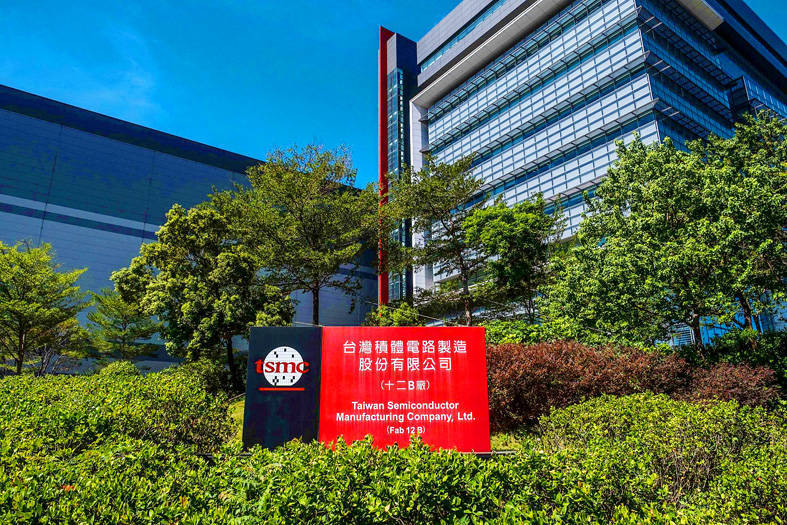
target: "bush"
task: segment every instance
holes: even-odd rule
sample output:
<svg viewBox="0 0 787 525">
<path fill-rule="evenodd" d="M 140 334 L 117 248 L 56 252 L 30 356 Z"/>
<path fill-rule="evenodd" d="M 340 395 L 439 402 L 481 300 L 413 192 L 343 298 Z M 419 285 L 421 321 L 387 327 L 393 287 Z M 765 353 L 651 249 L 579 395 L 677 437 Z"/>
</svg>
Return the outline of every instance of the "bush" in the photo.
<svg viewBox="0 0 787 525">
<path fill-rule="evenodd" d="M 487 353 L 490 417 L 492 427 L 497 430 L 513 429 L 534 422 L 552 407 L 564 407 L 601 394 L 625 395 L 645 391 L 669 394 L 678 398 L 695 399 L 735 399 L 744 404 L 763 405 L 778 399 L 779 391 L 773 384 L 773 373 L 766 369 L 749 367 L 745 365 L 716 365 L 707 370 L 693 368 L 683 359 L 674 354 L 667 355 L 635 348 L 593 347 L 570 341 L 559 341 L 526 346 L 510 344 L 490 346 Z"/>
<path fill-rule="evenodd" d="M 525 321 L 513 320 L 508 321 L 500 320 L 495 320 L 484 323 L 486 341 L 488 345 L 511 344 L 531 344 L 551 339 L 543 333 L 542 326 L 537 324 L 530 324 Z"/>
<path fill-rule="evenodd" d="M 417 309 L 406 302 L 400 302 L 389 305 L 380 305 L 365 316 L 364 326 L 421 326 L 424 324 L 423 319 Z"/>
<path fill-rule="evenodd" d="M 198 514 L 207 514 L 216 494 L 203 495 L 204 481 L 210 477 L 209 465 L 194 454 L 192 447 L 166 446 L 124 436 L 114 436 L 65 460 L 59 457 L 46 455 L 32 456 L 15 464 L 13 468 L 0 468 L 0 523 L 173 523 Z"/>
<path fill-rule="evenodd" d="M 110 363 L 106 366 L 99 370 L 99 374 L 103 376 L 109 375 L 132 376 L 140 375 L 140 371 L 132 362 L 124 360 L 118 360 Z"/>
<path fill-rule="evenodd" d="M 255 447 L 244 457 L 239 444 L 225 446 L 210 462 L 194 455 L 194 445 L 166 447 L 130 437 L 109 440 L 64 462 L 41 455 L 12 469 L 0 467 L 0 522 L 19 523 L 65 522 L 140 523 L 480 523 L 484 522 L 529 523 L 660 523 L 779 522 L 787 518 L 787 481 L 783 466 L 787 460 L 787 433 L 783 420 L 762 410 L 721 402 L 700 406 L 646 393 L 622 398 L 604 397 L 554 412 L 542 419 L 539 439 L 526 439 L 516 454 L 485 459 L 449 451 L 434 453 L 416 440 L 409 449 L 376 450 L 368 440 L 331 450 L 318 443 L 305 444 L 295 441 L 271 452 Z"/>
<path fill-rule="evenodd" d="M 94 446 L 105 439 L 127 436 L 167 446 L 190 443 L 204 450 L 215 450 L 231 432 L 226 397 L 208 392 L 202 379 L 188 368 L 176 368 L 144 376 L 132 371 L 133 366 L 128 363 L 113 363 L 98 374 L 87 376 L 48 376 L 40 378 L 29 376 L 8 377 L 0 381 L 0 425 L 2 442 L 26 449 L 31 454 L 57 454 L 65 457 Z"/>
<path fill-rule="evenodd" d="M 543 342 L 552 342 L 564 340 L 574 340 L 590 345 L 625 345 L 646 348 L 638 342 L 631 341 L 619 336 L 614 337 L 587 331 L 579 332 L 577 327 L 563 319 L 550 320 L 539 324 L 531 324 L 524 320 L 510 319 L 501 320 L 495 319 L 483 323 L 486 334 L 486 341 L 488 345 L 509 344 L 535 344 Z"/>
<path fill-rule="evenodd" d="M 202 359 L 186 363 L 179 365 L 178 370 L 180 374 L 188 376 L 195 381 L 200 383 L 207 392 L 214 394 L 222 394 L 231 392 L 231 385 L 227 366 L 210 359 Z M 245 384 L 245 378 L 247 361 L 239 359 L 236 354 L 236 363 Z"/>
<path fill-rule="evenodd" d="M 776 379 L 783 389 L 787 388 L 787 332 L 759 332 L 751 330 L 733 330 L 715 339 L 707 350 L 707 359 L 716 362 L 727 362 L 733 364 L 748 364 L 752 366 L 765 366 L 775 371 Z"/>
<path fill-rule="evenodd" d="M 589 483 L 587 490 L 598 498 L 602 515 L 613 515 L 620 504 L 630 509 L 642 509 L 655 502 L 674 504 L 692 522 L 770 522 L 787 516 L 787 477 L 783 465 L 787 464 L 787 430 L 782 419 L 761 408 L 742 407 L 735 402 L 713 403 L 704 406 L 672 400 L 664 395 L 639 394 L 620 398 L 604 396 L 564 409 L 555 411 L 540 421 L 542 445 L 549 453 L 561 455 L 577 468 L 577 483 Z M 765 479 L 772 483 L 767 489 L 748 493 L 743 490 L 735 490 L 725 494 L 723 486 L 766 488 Z"/>
<path fill-rule="evenodd" d="M 692 373 L 691 389 L 681 397 L 692 400 L 705 400 L 709 399 L 730 400 L 735 400 L 742 404 L 756 406 L 764 406 L 775 400 L 778 396 L 778 390 L 775 386 L 775 373 L 770 369 L 763 367 L 754 367 L 744 364 L 735 365 L 722 362 L 706 368 L 696 368 Z"/>
<path fill-rule="evenodd" d="M 487 344 L 491 345 L 504 344 L 532 344 L 568 339 L 575 339 L 577 334 L 571 331 L 569 327 L 556 323 L 532 324 L 524 320 L 513 320 L 493 320 L 483 323 L 485 330 Z"/>
</svg>

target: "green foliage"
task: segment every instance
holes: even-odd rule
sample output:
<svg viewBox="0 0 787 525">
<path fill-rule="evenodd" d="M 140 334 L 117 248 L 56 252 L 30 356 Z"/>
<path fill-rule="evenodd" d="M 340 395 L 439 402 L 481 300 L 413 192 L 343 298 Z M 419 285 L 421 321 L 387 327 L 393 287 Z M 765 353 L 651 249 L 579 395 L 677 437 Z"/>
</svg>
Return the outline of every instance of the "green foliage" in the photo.
<svg viewBox="0 0 787 525">
<path fill-rule="evenodd" d="M 603 396 L 553 413 L 541 421 L 543 447 L 562 457 L 577 469 L 561 482 L 582 483 L 582 491 L 593 495 L 597 512 L 613 516 L 621 503 L 632 509 L 646 509 L 655 502 L 665 505 L 660 511 L 679 516 L 692 523 L 770 522 L 784 519 L 787 512 L 787 474 L 783 467 L 787 458 L 787 430 L 782 419 L 763 410 L 740 407 L 733 402 L 701 406 L 672 400 L 662 395 L 640 394 L 621 398 Z M 678 508 L 669 509 L 671 502 Z"/>
<path fill-rule="evenodd" d="M 155 352 L 158 345 L 138 341 L 148 339 L 160 330 L 160 325 L 144 312 L 139 304 L 125 302 L 118 292 L 111 289 L 103 289 L 100 294 L 93 293 L 95 310 L 87 314 L 90 325 L 92 343 L 101 353 L 126 359 Z"/>
<path fill-rule="evenodd" d="M 110 363 L 99 370 L 98 374 L 104 376 L 108 375 L 129 376 L 136 376 L 141 375 L 139 370 L 132 362 L 124 360 L 118 360 Z"/>
<path fill-rule="evenodd" d="M 78 451 L 66 461 L 55 455 L 32 455 L 22 461 L 20 452 L 0 458 L 0 522 L 21 524 L 31 523 L 175 523 L 179 520 L 198 520 L 190 523 L 221 523 L 220 515 L 211 521 L 211 507 L 216 500 L 216 493 L 203 494 L 207 479 L 216 480 L 209 477 L 210 471 L 206 462 L 195 455 L 192 447 L 161 445 L 122 435 L 85 450 Z M 18 464 L 11 465 L 11 460 L 17 460 Z"/>
<path fill-rule="evenodd" d="M 423 326 L 423 319 L 416 308 L 406 302 L 401 302 L 389 305 L 381 305 L 376 309 L 367 314 L 364 324 L 366 326 Z"/>
<path fill-rule="evenodd" d="M 210 393 L 222 395 L 231 391 L 231 386 L 224 366 L 220 363 L 206 358 L 203 358 L 196 361 L 192 361 L 179 365 L 178 369 L 180 374 L 189 376 L 203 385 L 206 390 Z M 243 369 L 246 367 L 239 364 L 239 368 Z M 243 365 L 248 364 L 244 361 Z"/>
<path fill-rule="evenodd" d="M 787 207 L 785 124 L 772 116 L 761 114 L 736 127 L 736 138 L 725 140 L 716 138 L 690 143 L 688 153 L 675 148 L 669 138 L 663 143 L 646 146 L 637 138 L 629 144 L 618 143 L 618 159 L 596 191 L 596 199 L 588 200 L 588 211 L 568 257 L 555 259 L 555 268 L 560 278 L 546 290 L 546 300 L 542 302 L 542 315 L 551 319 L 564 318 L 575 324 L 577 331 L 592 330 L 611 339 L 626 338 L 648 343 L 666 336 L 675 325 L 684 323 L 692 329 L 696 341 L 701 341 L 700 320 L 710 318 L 725 323 L 742 309 L 748 327 L 753 313 L 772 309 L 782 295 Z"/>
<path fill-rule="evenodd" d="M 483 459 L 450 451 L 433 452 L 416 440 L 406 449 L 376 450 L 368 439 L 348 447 L 340 442 L 334 451 L 318 443 L 306 444 L 294 441 L 271 452 L 254 447 L 249 456 L 241 455 L 240 443 L 226 445 L 209 461 L 194 454 L 193 444 L 163 445 L 132 435 L 116 435 L 89 448 L 71 451 L 67 461 L 55 454 L 29 454 L 4 437 L 0 441 L 0 521 L 18 523 L 64 522 L 143 523 L 463 523 L 766 523 L 783 521 L 787 516 L 787 429 L 779 416 L 725 402 L 699 407 L 660 396 L 639 395 L 620 398 L 604 397 L 555 412 L 541 420 L 541 435 L 512 435 L 502 442 L 516 444 L 514 454 Z"/>
<path fill-rule="evenodd" d="M 784 278 L 787 273 L 787 236 L 784 226 L 787 222 L 787 123 L 779 116 L 767 111 L 762 111 L 756 116 L 746 115 L 745 119 L 736 125 L 734 138 L 725 140 L 710 135 L 707 142 L 697 141 L 690 146 L 692 150 L 705 157 L 707 177 L 714 186 L 715 197 L 712 202 L 715 208 L 711 210 L 719 222 L 716 244 L 723 260 L 724 280 L 738 304 L 725 315 L 720 315 L 720 320 L 739 324 L 742 329 L 751 329 L 753 316 L 766 312 L 773 312 L 784 299 L 787 288 Z M 742 322 L 735 316 L 740 312 L 744 313 Z"/>
<path fill-rule="evenodd" d="M 509 320 L 493 320 L 482 323 L 485 329 L 486 341 L 488 345 L 507 344 L 528 344 L 560 340 L 577 339 L 575 332 L 571 331 L 571 327 L 562 325 L 558 322 L 539 324 L 534 324 L 526 320 L 516 319 Z"/>
<path fill-rule="evenodd" d="M 295 312 L 292 301 L 261 272 L 262 264 L 254 249 L 244 242 L 240 225 L 223 195 L 212 200 L 187 210 L 176 204 L 167 214 L 167 221 L 157 233 L 158 241 L 141 245 L 140 256 L 133 259 L 129 267 L 113 273 L 112 277 L 123 300 L 131 304 L 140 304 L 147 315 L 156 315 L 163 323 L 160 331 L 166 341 L 166 349 L 172 355 L 194 360 L 204 357 L 227 364 L 232 389 L 242 391 L 241 373 L 236 363 L 232 341 L 233 336 L 248 337 L 249 326 L 257 322 L 272 325 L 289 325 Z"/>
<path fill-rule="evenodd" d="M 473 281 L 484 268 L 488 257 L 481 249 L 480 238 L 468 238 L 465 222 L 473 213 L 474 207 L 466 204 L 479 195 L 483 199 L 474 206 L 482 207 L 485 201 L 484 195 L 480 192 L 481 182 L 471 173 L 472 157 L 468 157 L 451 164 L 436 163 L 432 158 L 427 157 L 425 166 L 418 172 L 409 169 L 391 183 L 391 204 L 401 218 L 411 218 L 413 237 L 422 241 L 414 241 L 414 246 L 403 260 L 402 265 L 420 267 L 431 265 L 436 274 L 455 275 L 456 286 L 439 288 L 431 293 L 419 297 L 417 307 L 423 305 L 427 308 L 442 303 L 453 304 L 453 314 L 457 311 L 456 306 L 461 305 L 463 323 L 469 325 L 473 323 L 473 312 L 478 302 L 476 294 L 469 289 Z"/>
<path fill-rule="evenodd" d="M 232 431 L 226 412 L 227 400 L 224 395 L 208 392 L 202 378 L 187 369 L 176 368 L 142 377 L 129 362 L 118 362 L 109 365 L 97 374 L 85 376 L 49 376 L 37 378 L 28 375 L 8 377 L 0 381 L 0 441 L 6 452 L 13 451 L 17 461 L 33 460 L 44 454 L 64 459 L 108 441 L 125 436 L 168 447 L 180 444 L 193 445 L 206 452 L 217 448 Z"/>
<path fill-rule="evenodd" d="M 477 208 L 465 219 L 464 226 L 469 244 L 479 246 L 489 256 L 487 270 L 500 301 L 510 303 L 509 309 L 523 311 L 532 324 L 537 316 L 535 301 L 538 290 L 546 284 L 550 275 L 549 261 L 563 232 L 563 219 L 559 209 L 550 215 L 545 212 L 547 204 L 540 193 L 509 208 L 502 200 L 489 207 Z"/>
<path fill-rule="evenodd" d="M 378 230 L 378 196 L 372 184 L 361 190 L 349 187 L 354 183 L 356 173 L 347 152 L 342 149 L 332 151 L 311 145 L 301 149 L 295 147 L 286 151 L 276 150 L 268 155 L 265 162 L 247 171 L 252 190 L 238 190 L 232 197 L 236 213 L 244 225 L 247 245 L 256 247 L 256 252 L 276 283 L 287 291 L 301 290 L 312 295 L 313 324 L 319 324 L 319 291 L 330 287 L 355 296 L 361 285 L 353 272 L 338 272 L 342 268 L 357 268 L 364 250 L 376 246 Z"/>
<path fill-rule="evenodd" d="M 0 243 L 0 358 L 14 360 L 16 374 L 21 374 L 23 364 L 31 357 L 31 353 L 45 344 L 51 345 L 58 326 L 64 329 L 67 322 L 88 305 L 86 296 L 76 283 L 86 269 L 67 272 L 60 271 L 60 265 L 53 261 L 50 245 L 46 244 L 36 248 L 20 244 L 9 246 Z"/>
<path fill-rule="evenodd" d="M 654 348 L 653 345 L 643 345 L 639 342 L 630 340 L 624 336 L 616 337 L 590 330 L 586 327 L 579 326 L 571 320 L 563 317 L 545 320 L 538 324 L 534 324 L 522 319 L 496 319 L 484 322 L 487 344 L 533 344 L 543 342 L 574 340 L 590 345 L 624 345 L 630 347 Z M 659 349 L 666 349 L 666 345 L 659 345 Z"/>
</svg>

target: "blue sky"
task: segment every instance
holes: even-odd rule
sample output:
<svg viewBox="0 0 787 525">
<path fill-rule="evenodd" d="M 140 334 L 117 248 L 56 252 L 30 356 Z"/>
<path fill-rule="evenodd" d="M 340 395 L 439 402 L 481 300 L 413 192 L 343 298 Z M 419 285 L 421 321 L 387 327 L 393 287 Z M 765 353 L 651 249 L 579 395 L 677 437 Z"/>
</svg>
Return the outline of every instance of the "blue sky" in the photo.
<svg viewBox="0 0 787 525">
<path fill-rule="evenodd" d="M 147 0 L 121 1 L 3 0 L 0 9 L 0 35 L 4 35 L 0 60 L 0 83 L 260 159 L 272 148 L 315 142 L 332 148 L 344 143 L 351 148 L 360 184 L 376 180 L 376 116 L 377 28 L 380 24 L 416 40 L 457 4 L 458 0 L 213 0 Z M 784 0 L 746 0 L 783 40 L 787 40 Z"/>
</svg>

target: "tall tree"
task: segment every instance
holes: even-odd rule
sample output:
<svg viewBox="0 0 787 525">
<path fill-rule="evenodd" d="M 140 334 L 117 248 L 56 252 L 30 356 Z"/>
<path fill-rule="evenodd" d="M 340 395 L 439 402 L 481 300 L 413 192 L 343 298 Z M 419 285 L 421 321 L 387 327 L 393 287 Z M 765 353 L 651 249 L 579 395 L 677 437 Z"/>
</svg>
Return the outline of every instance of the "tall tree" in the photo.
<svg viewBox="0 0 787 525">
<path fill-rule="evenodd" d="M 716 315 L 730 303 L 720 288 L 718 267 L 720 259 L 718 247 L 714 244 L 716 223 L 707 217 L 708 188 L 704 182 L 702 158 L 676 149 L 668 138 L 663 144 L 645 146 L 638 137 L 629 146 L 618 142 L 618 159 L 596 192 L 597 199 L 588 200 L 588 213 L 579 230 L 572 263 L 564 282 L 552 291 L 553 306 L 565 309 L 570 317 L 590 323 L 594 329 L 629 332 L 635 330 L 648 339 L 664 336 L 671 324 L 684 323 L 690 327 L 696 342 L 701 343 L 701 319 Z M 567 283 L 578 287 L 572 290 Z"/>
<path fill-rule="evenodd" d="M 355 272 L 365 249 L 375 249 L 378 229 L 378 196 L 372 185 L 362 189 L 352 188 L 356 174 L 346 150 L 325 150 L 317 146 L 311 145 L 300 149 L 296 147 L 285 151 L 277 150 L 268 155 L 265 162 L 247 171 L 252 190 L 238 190 L 233 199 L 244 211 L 240 216 L 245 220 L 248 244 L 258 248 L 257 252 L 276 283 L 287 291 L 302 291 L 312 296 L 312 323 L 320 324 L 320 292 L 328 287 L 355 295 L 361 287 Z"/>
<path fill-rule="evenodd" d="M 508 302 L 513 311 L 523 311 L 530 322 L 535 323 L 537 316 L 535 302 L 538 290 L 547 283 L 550 272 L 549 260 L 556 249 L 563 231 L 563 219 L 558 202 L 553 213 L 546 213 L 547 204 L 540 193 L 533 197 L 510 207 L 501 200 L 491 206 L 476 209 L 465 221 L 464 225 L 469 243 L 474 246 L 481 245 L 483 251 L 490 256 L 487 267 L 493 285 L 498 291 L 502 301 Z"/>
<path fill-rule="evenodd" d="M 242 388 L 239 370 L 236 365 L 232 340 L 234 336 L 248 337 L 249 326 L 255 324 L 290 325 L 294 312 L 291 299 L 278 288 L 272 285 L 261 271 L 261 263 L 253 251 L 241 241 L 233 217 L 225 207 L 226 200 L 218 197 L 188 210 L 176 204 L 168 213 L 166 222 L 157 233 L 158 241 L 142 245 L 139 256 L 133 259 L 129 267 L 114 273 L 112 278 L 125 302 L 139 301 L 147 314 L 157 316 L 163 322 L 161 330 L 167 350 L 173 355 L 194 360 L 204 357 L 227 362 L 232 387 L 239 392 Z"/>
<path fill-rule="evenodd" d="M 76 282 L 86 270 L 60 271 L 61 265 L 53 261 L 50 245 L 46 244 L 36 247 L 25 244 L 10 246 L 0 243 L 0 356 L 14 360 L 16 373 L 20 374 L 25 361 L 39 344 L 38 337 L 75 316 L 88 305 L 87 294 L 82 292 Z"/>
<path fill-rule="evenodd" d="M 92 342 L 95 348 L 104 354 L 108 354 L 125 359 L 130 359 L 137 356 L 154 352 L 159 345 L 144 342 L 160 330 L 160 323 L 156 322 L 149 314 L 145 313 L 139 303 L 129 303 L 124 300 L 117 291 L 107 288 L 98 293 L 92 293 L 96 310 L 87 313 Z"/>
<path fill-rule="evenodd" d="M 736 126 L 734 138 L 724 139 L 712 136 L 706 141 L 697 141 L 691 145 L 692 150 L 705 157 L 707 178 L 716 187 L 713 211 L 722 225 L 717 242 L 724 252 L 724 267 L 738 306 L 725 317 L 747 329 L 753 328 L 752 321 L 759 319 L 756 314 L 775 310 L 784 299 L 787 288 L 784 278 L 787 273 L 787 175 L 787 124 L 779 117 L 764 110 L 756 116 L 749 115 Z M 742 321 L 738 321 L 738 313 L 742 313 Z"/>
<path fill-rule="evenodd" d="M 618 159 L 596 192 L 597 199 L 588 201 L 588 214 L 577 235 L 577 242 L 563 267 L 562 277 L 549 291 L 544 309 L 593 329 L 651 340 L 665 336 L 676 324 L 688 324 L 697 345 L 702 347 L 701 324 L 705 319 L 727 322 L 742 307 L 746 324 L 751 325 L 750 301 L 772 301 L 781 297 L 784 289 L 784 226 L 787 221 L 784 151 L 784 125 L 764 116 L 739 125 L 735 138 L 690 142 L 686 152 L 676 149 L 668 138 L 664 143 L 646 146 L 637 138 L 628 147 L 619 142 Z"/>
<path fill-rule="evenodd" d="M 406 170 L 391 186 L 391 203 L 402 217 L 411 218 L 414 241 L 410 259 L 407 263 L 417 267 L 432 266 L 436 274 L 446 276 L 456 283 L 457 287 L 443 286 L 438 294 L 427 294 L 428 302 L 440 302 L 448 295 L 455 296 L 462 307 L 462 315 L 465 325 L 472 325 L 474 312 L 478 302 L 477 296 L 471 290 L 472 281 L 478 278 L 488 259 L 478 237 L 469 238 L 464 224 L 476 206 L 482 207 L 486 201 L 486 196 L 481 190 L 481 181 L 476 179 L 472 172 L 473 157 L 468 157 L 451 164 L 439 163 L 428 157 L 425 165 L 420 171 Z"/>
</svg>

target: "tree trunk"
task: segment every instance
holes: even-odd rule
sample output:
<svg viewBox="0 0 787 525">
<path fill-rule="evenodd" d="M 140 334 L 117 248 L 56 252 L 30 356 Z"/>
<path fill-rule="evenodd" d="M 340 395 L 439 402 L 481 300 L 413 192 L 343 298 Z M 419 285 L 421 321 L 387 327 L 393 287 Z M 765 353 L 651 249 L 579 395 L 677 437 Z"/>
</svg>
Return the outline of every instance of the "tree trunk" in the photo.
<svg viewBox="0 0 787 525">
<path fill-rule="evenodd" d="M 472 326 L 472 312 L 470 294 L 469 290 L 468 279 L 463 277 L 462 279 L 463 293 L 463 298 L 465 321 L 465 326 Z"/>
<path fill-rule="evenodd" d="M 319 308 L 320 304 L 319 291 L 320 291 L 319 287 L 315 287 L 312 291 L 313 308 L 312 317 L 312 322 L 315 326 L 319 325 Z"/>
<path fill-rule="evenodd" d="M 691 320 L 689 323 L 692 333 L 694 339 L 694 343 L 701 357 L 704 357 L 704 346 L 702 340 L 702 336 L 700 328 L 700 318 L 698 314 L 692 314 Z"/>
<path fill-rule="evenodd" d="M 762 328 L 760 318 L 760 316 L 758 315 L 753 316 L 753 317 L 756 328 L 758 332 L 762 332 Z"/>
<path fill-rule="evenodd" d="M 736 297 L 739 302 L 740 303 L 744 318 L 743 329 L 752 329 L 752 312 L 750 304 L 748 300 L 745 295 L 740 292 L 736 292 Z"/>
<path fill-rule="evenodd" d="M 231 386 L 234 392 L 238 393 L 242 392 L 242 387 L 234 358 L 232 342 L 232 335 L 225 338 L 225 341 L 227 360 L 230 376 L 230 380 Z"/>
<path fill-rule="evenodd" d="M 19 344 L 17 351 L 16 363 L 16 374 L 21 376 L 25 352 L 26 351 L 25 344 L 25 333 L 20 333 L 18 338 Z"/>
</svg>

